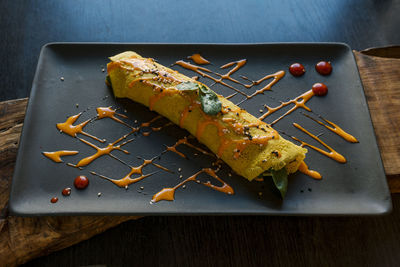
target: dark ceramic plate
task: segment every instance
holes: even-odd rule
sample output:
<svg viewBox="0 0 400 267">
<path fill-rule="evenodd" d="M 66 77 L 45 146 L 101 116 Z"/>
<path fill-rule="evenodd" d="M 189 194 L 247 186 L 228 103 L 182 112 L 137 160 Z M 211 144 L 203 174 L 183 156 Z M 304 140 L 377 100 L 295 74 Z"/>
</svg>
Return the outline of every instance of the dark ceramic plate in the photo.
<svg viewBox="0 0 400 267">
<path fill-rule="evenodd" d="M 109 214 L 138 214 L 142 215 L 203 214 L 326 215 L 368 214 L 382 214 L 391 211 L 391 200 L 365 97 L 352 51 L 347 45 L 335 43 L 311 44 L 252 44 L 248 45 L 192 44 L 71 44 L 55 43 L 44 46 L 41 53 L 25 119 L 12 186 L 10 201 L 11 212 L 16 215 Z M 235 195 L 229 196 L 190 181 L 185 189 L 177 189 L 174 202 L 164 201 L 149 205 L 153 194 L 166 187 L 172 187 L 181 181 L 179 175 L 187 177 L 202 168 L 209 166 L 212 160 L 206 156 L 196 156 L 190 148 L 183 146 L 178 148 L 189 156 L 189 160 L 181 158 L 175 153 L 167 152 L 156 162 L 176 171 L 173 174 L 161 171 L 151 177 L 132 185 L 126 190 L 89 173 L 93 171 L 118 179 L 129 172 L 128 168 L 109 156 L 101 157 L 82 171 L 61 163 L 55 163 L 44 157 L 40 152 L 67 149 L 80 151 L 78 155 L 62 158 L 67 162 L 75 163 L 85 156 L 93 154 L 93 149 L 74 138 L 57 132 L 56 123 L 65 121 L 66 117 L 85 111 L 78 122 L 96 116 L 95 107 L 113 105 L 129 116 L 128 123 L 145 122 L 156 115 L 146 108 L 128 100 L 114 99 L 112 92 L 104 83 L 106 73 L 102 71 L 108 61 L 107 57 L 128 50 L 133 50 L 146 57 L 152 57 L 167 66 L 194 53 L 199 52 L 213 63 L 209 68 L 215 70 L 227 62 L 244 58 L 248 60 L 246 66 L 232 76 L 240 79 L 239 74 L 255 79 L 280 70 L 287 70 L 292 62 L 301 62 L 307 71 L 303 77 L 295 78 L 289 73 L 268 92 L 244 103 L 243 107 L 256 116 L 264 103 L 274 107 L 281 101 L 291 99 L 310 89 L 315 82 L 323 82 L 330 88 L 327 97 L 313 97 L 307 104 L 313 111 L 336 123 L 361 141 L 352 145 L 301 114 L 302 110 L 298 110 L 275 125 L 275 128 L 315 145 L 319 144 L 292 126 L 294 120 L 316 134 L 322 133 L 321 139 L 348 158 L 347 164 L 340 164 L 310 149 L 307 155 L 307 165 L 323 174 L 323 180 L 314 180 L 300 173 L 291 176 L 286 198 L 282 202 L 270 181 L 260 182 L 250 182 L 239 176 L 228 176 L 229 168 L 225 167 L 220 176 L 235 189 Z M 124 147 L 132 153 L 128 156 L 116 150 L 112 153 L 135 166 L 142 162 L 136 157 L 150 158 L 156 155 L 188 133 L 176 126 L 170 126 L 147 137 L 140 136 Z M 104 119 L 88 124 L 85 131 L 111 141 L 128 132 L 127 128 L 109 119 Z M 320 76 L 313 67 L 320 60 L 331 60 L 334 69 L 330 76 Z M 86 190 L 78 191 L 73 188 L 73 179 L 78 175 L 87 175 L 91 182 Z M 216 84 L 212 89 L 226 96 L 232 91 Z M 66 187 L 72 187 L 72 195 L 64 198 L 60 191 Z M 172 68 L 194 77 L 194 72 L 176 66 Z M 145 174 L 156 170 L 152 165 L 144 169 Z M 211 81 L 205 77 L 199 80 L 210 86 Z M 50 203 L 51 197 L 59 197 L 57 204 Z M 235 104 L 242 99 L 236 96 L 232 100 Z M 254 91 L 255 87 L 241 90 Z M 266 119 L 269 123 L 276 115 Z M 177 168 L 182 168 L 182 173 L 177 172 Z M 201 177 L 204 182 L 209 177 Z"/>
</svg>

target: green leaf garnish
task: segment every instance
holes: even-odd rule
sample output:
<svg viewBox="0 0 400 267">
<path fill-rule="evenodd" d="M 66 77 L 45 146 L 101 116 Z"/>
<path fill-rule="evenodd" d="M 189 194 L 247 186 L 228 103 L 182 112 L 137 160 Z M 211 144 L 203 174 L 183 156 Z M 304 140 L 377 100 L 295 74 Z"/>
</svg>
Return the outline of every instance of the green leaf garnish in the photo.
<svg viewBox="0 0 400 267">
<path fill-rule="evenodd" d="M 218 98 L 218 97 L 215 92 L 202 85 L 201 84 L 199 91 L 199 96 L 202 108 L 205 113 L 209 115 L 214 115 L 219 114 L 217 113 L 221 111 L 222 105 L 222 104 Z"/>
<path fill-rule="evenodd" d="M 194 91 L 199 89 L 199 85 L 196 83 L 189 81 L 181 83 L 176 86 L 176 89 L 183 91 Z"/>
<path fill-rule="evenodd" d="M 288 175 L 285 167 L 281 169 L 276 171 L 271 169 L 270 171 L 272 175 L 272 178 L 277 189 L 280 191 L 282 198 L 284 198 L 286 194 L 288 185 Z"/>
<path fill-rule="evenodd" d="M 108 86 L 112 87 L 111 80 L 109 75 L 106 76 L 106 81 L 105 81 Z"/>
</svg>

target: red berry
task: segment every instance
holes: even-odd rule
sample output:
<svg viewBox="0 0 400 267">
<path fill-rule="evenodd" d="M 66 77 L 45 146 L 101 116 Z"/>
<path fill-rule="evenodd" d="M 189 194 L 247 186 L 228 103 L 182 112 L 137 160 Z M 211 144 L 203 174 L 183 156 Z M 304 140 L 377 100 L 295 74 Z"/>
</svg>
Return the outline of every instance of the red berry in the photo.
<svg viewBox="0 0 400 267">
<path fill-rule="evenodd" d="M 84 189 L 88 186 L 89 182 L 89 180 L 86 176 L 80 175 L 81 176 L 77 176 L 74 181 L 74 186 L 78 189 Z"/>
<path fill-rule="evenodd" d="M 54 204 L 55 203 L 59 200 L 58 199 L 57 197 L 52 197 L 54 198 L 51 198 L 50 202 Z"/>
<path fill-rule="evenodd" d="M 315 95 L 319 96 L 323 96 L 327 94 L 328 93 L 328 89 L 326 85 L 322 83 L 316 83 L 312 86 L 312 90 Z"/>
<path fill-rule="evenodd" d="M 305 69 L 303 65 L 299 63 L 293 63 L 289 68 L 290 73 L 294 76 L 301 76 L 305 73 Z"/>
<path fill-rule="evenodd" d="M 330 63 L 331 62 L 322 61 L 320 62 L 318 62 L 315 67 L 316 71 L 322 75 L 329 75 L 332 71 L 332 67 Z"/>
</svg>

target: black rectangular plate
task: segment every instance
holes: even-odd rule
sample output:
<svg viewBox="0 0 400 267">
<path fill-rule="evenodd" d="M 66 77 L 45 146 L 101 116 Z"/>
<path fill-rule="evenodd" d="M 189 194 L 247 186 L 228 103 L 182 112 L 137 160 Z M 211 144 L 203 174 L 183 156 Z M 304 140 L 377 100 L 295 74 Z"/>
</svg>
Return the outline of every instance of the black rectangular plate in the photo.
<svg viewBox="0 0 400 267">
<path fill-rule="evenodd" d="M 338 43 L 300 44 L 114 44 L 81 43 L 55 43 L 44 46 L 41 52 L 28 106 L 17 159 L 10 198 L 10 210 L 14 215 L 114 214 L 166 215 L 179 214 L 222 214 L 309 215 L 383 214 L 391 211 L 391 200 L 365 97 L 352 51 L 347 45 Z M 93 171 L 115 178 L 121 177 L 128 172 L 128 168 L 109 156 L 101 157 L 82 171 L 63 164 L 55 163 L 44 157 L 41 152 L 67 149 L 80 151 L 79 155 L 62 158 L 67 162 L 75 163 L 94 152 L 92 148 L 65 134 L 60 134 L 56 128 L 56 123 L 65 121 L 66 117 L 85 110 L 78 123 L 95 116 L 95 106 L 109 106 L 120 107 L 120 113 L 126 109 L 131 125 L 135 119 L 143 123 L 156 115 L 145 107 L 128 100 L 114 99 L 112 92 L 104 83 L 106 72 L 102 72 L 108 61 L 108 57 L 127 50 L 132 50 L 145 57 L 150 57 L 167 66 L 194 53 L 200 53 L 214 64 L 208 68 L 224 73 L 219 67 L 228 62 L 245 58 L 249 61 L 234 77 L 241 75 L 256 79 L 279 70 L 287 70 L 291 63 L 301 62 L 308 71 L 299 79 L 288 74 L 268 92 L 244 103 L 243 107 L 258 117 L 263 104 L 275 106 L 308 90 L 317 82 L 324 82 L 330 90 L 326 97 L 313 97 L 307 104 L 313 111 L 336 123 L 361 141 L 353 145 L 300 114 L 302 110 L 298 110 L 275 125 L 276 128 L 318 146 L 318 143 L 292 126 L 292 122 L 298 122 L 315 134 L 323 133 L 322 139 L 348 159 L 347 164 L 340 164 L 310 149 L 306 161 L 310 168 L 319 171 L 323 176 L 323 180 L 314 180 L 300 173 L 290 176 L 289 189 L 285 200 L 281 201 L 270 181 L 262 182 L 249 182 L 236 174 L 230 178 L 224 170 L 221 175 L 235 190 L 235 195 L 229 196 L 190 181 L 185 189 L 178 189 L 173 202 L 165 201 L 149 204 L 153 194 L 165 187 L 172 187 L 181 181 L 179 174 L 186 178 L 211 162 L 207 157 L 195 157 L 193 151 L 185 147 L 178 148 L 188 154 L 190 159 L 186 160 L 171 152 L 164 154 L 159 163 L 175 170 L 174 174 L 160 172 L 151 177 L 132 185 L 126 190 L 89 173 Z M 175 125 L 146 137 L 142 136 L 124 147 L 132 153 L 128 156 L 118 151 L 112 152 L 133 165 L 142 163 L 136 156 L 150 158 L 165 149 L 164 144 L 169 145 L 188 133 Z M 111 141 L 128 132 L 127 128 L 109 119 L 104 119 L 90 124 L 84 129 L 88 132 Z M 320 60 L 332 61 L 333 71 L 330 76 L 320 76 L 313 67 Z M 74 190 L 73 181 L 77 175 L 87 175 L 91 181 L 87 190 Z M 216 84 L 212 89 L 226 96 L 232 92 Z M 64 198 L 60 192 L 64 187 L 72 187 L 72 195 Z M 195 76 L 194 72 L 175 66 L 173 68 L 189 76 Z M 144 174 L 156 170 L 150 166 L 145 168 Z M 57 204 L 50 203 L 51 197 L 59 197 Z M 210 85 L 211 81 L 206 78 L 200 78 L 205 84 Z M 242 99 L 236 96 L 232 100 L 235 104 Z M 276 116 L 272 116 L 265 121 L 270 122 Z M 176 171 L 182 167 L 182 174 Z"/>
</svg>

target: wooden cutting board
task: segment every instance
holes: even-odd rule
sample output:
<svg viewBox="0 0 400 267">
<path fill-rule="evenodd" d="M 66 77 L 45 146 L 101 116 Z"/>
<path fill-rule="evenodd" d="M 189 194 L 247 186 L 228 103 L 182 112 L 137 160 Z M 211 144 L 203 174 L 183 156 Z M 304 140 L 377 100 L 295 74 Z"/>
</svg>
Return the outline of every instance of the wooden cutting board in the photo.
<svg viewBox="0 0 400 267">
<path fill-rule="evenodd" d="M 27 98 L 0 102 L 0 254 L 1 264 L 8 266 L 14 266 L 28 261 L 32 259 L 72 245 L 89 238 L 125 221 L 140 218 L 133 216 L 71 216 L 49 217 L 31 217 L 27 218 L 9 216 L 7 207 L 11 182 L 16 156 L 19 139 L 25 114 L 25 110 L 28 100 Z M 400 193 L 400 142 L 397 137 L 400 130 L 400 47 L 391 47 L 389 48 L 370 49 L 360 52 L 354 51 L 364 87 L 376 134 L 391 192 Z"/>
</svg>

